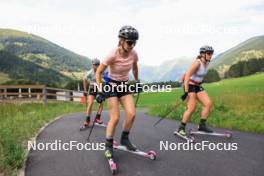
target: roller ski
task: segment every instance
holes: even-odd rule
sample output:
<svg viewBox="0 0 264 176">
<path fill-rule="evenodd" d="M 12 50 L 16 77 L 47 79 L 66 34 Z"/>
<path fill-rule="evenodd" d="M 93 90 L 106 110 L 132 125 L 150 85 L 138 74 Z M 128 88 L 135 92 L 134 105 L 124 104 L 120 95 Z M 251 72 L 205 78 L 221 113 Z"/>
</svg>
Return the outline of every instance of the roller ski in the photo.
<svg viewBox="0 0 264 176">
<path fill-rule="evenodd" d="M 107 160 L 110 167 L 111 172 L 113 175 L 117 173 L 117 165 L 114 160 L 113 157 L 113 151 L 108 149 L 105 151 L 105 156 Z"/>
<path fill-rule="evenodd" d="M 97 115 L 95 119 L 94 125 L 96 126 L 105 127 L 106 129 L 106 124 L 104 124 L 100 117 L 100 115 Z M 90 118 L 89 118 L 84 122 L 85 123 L 80 126 L 80 131 L 83 131 L 87 129 L 88 127 L 89 129 L 90 122 Z"/>
<path fill-rule="evenodd" d="M 196 130 L 190 129 L 190 135 L 203 135 L 216 136 L 230 138 L 232 138 L 232 132 L 228 131 L 223 132 L 225 133 L 212 132 L 214 131 L 210 132 L 202 131 L 198 129 L 199 130 Z"/>
<path fill-rule="evenodd" d="M 84 124 L 80 126 L 80 131 L 83 131 L 89 128 L 91 126 Z M 103 123 L 101 124 L 95 122 L 95 126 L 98 126 L 106 128 L 106 124 Z"/>
<path fill-rule="evenodd" d="M 87 129 L 88 128 L 89 128 L 90 121 L 88 121 L 86 120 L 80 127 L 80 131 L 83 131 Z"/>
<path fill-rule="evenodd" d="M 105 154 L 104 152 L 105 157 L 107 160 L 110 167 L 111 172 L 113 175 L 117 173 L 117 165 L 115 161 L 114 160 L 114 153 L 113 149 L 114 151 L 113 144 L 113 139 L 106 139 L 106 144 L 105 142 L 106 147 Z"/>
<path fill-rule="evenodd" d="M 125 131 L 123 131 L 121 137 L 120 144 L 118 144 L 115 140 L 113 143 L 114 149 L 116 149 L 128 152 L 141 156 L 146 157 L 152 160 L 154 160 L 156 159 L 156 155 L 155 151 L 144 152 L 138 149 L 137 148 L 137 147 L 130 142 L 129 137 L 129 132 Z"/>
<path fill-rule="evenodd" d="M 95 123 L 96 126 L 98 126 L 106 128 L 107 126 L 107 125 L 103 123 L 99 124 L 101 123 Z"/>
<path fill-rule="evenodd" d="M 132 144 L 130 144 L 134 146 L 133 147 L 131 146 L 122 145 L 118 144 L 115 140 L 114 142 L 114 149 L 120 150 L 123 151 L 128 152 L 141 156 L 148 158 L 152 160 L 155 160 L 156 158 L 156 152 L 152 150 L 151 150 L 147 152 L 142 151 L 138 149 Z"/>
<path fill-rule="evenodd" d="M 193 136 L 189 136 L 191 137 L 187 136 L 187 135 L 185 131 L 184 132 L 180 131 L 174 131 L 174 135 L 175 135 L 181 138 L 182 139 L 186 140 L 187 142 L 194 143 L 195 139 Z"/>
<path fill-rule="evenodd" d="M 185 131 L 185 128 L 186 124 L 182 123 L 180 124 L 182 125 L 180 125 L 178 130 L 174 131 L 174 135 L 176 135 L 181 138 L 187 141 L 188 142 L 189 142 L 193 143 L 194 141 L 194 137 L 192 136 L 189 137 L 189 135 L 188 137 Z"/>
<path fill-rule="evenodd" d="M 216 136 L 230 138 L 232 137 L 232 133 L 228 131 L 227 131 L 223 133 L 219 133 L 215 132 L 209 128 L 207 127 L 205 123 L 200 123 L 198 127 L 198 130 L 192 130 L 191 128 L 190 133 L 192 135 L 207 135 Z"/>
<path fill-rule="evenodd" d="M 95 127 L 96 126 L 106 127 L 106 124 L 104 124 L 100 117 L 100 115 L 97 115 L 94 123 L 95 123 Z"/>
</svg>

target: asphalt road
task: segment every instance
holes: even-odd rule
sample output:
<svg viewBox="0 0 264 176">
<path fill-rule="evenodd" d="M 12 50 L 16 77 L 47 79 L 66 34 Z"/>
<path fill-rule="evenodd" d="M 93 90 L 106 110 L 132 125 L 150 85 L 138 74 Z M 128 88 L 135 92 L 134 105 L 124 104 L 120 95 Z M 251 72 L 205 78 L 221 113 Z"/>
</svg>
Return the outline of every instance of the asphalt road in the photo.
<svg viewBox="0 0 264 176">
<path fill-rule="evenodd" d="M 219 137 L 205 136 L 196 136 L 196 142 L 208 141 L 214 143 L 223 143 L 227 146 L 232 144 L 237 143 L 237 150 L 221 151 L 215 150 L 211 151 L 207 147 L 204 151 L 175 149 L 176 144 L 186 142 L 172 134 L 179 122 L 171 120 L 165 120 L 153 128 L 153 124 L 157 121 L 158 117 L 150 117 L 142 111 L 137 113 L 137 118 L 131 133 L 131 141 L 140 149 L 146 151 L 152 149 L 157 152 L 157 158 L 155 161 L 126 152 L 115 150 L 115 158 L 118 165 L 118 175 L 127 176 L 223 176 L 263 176 L 264 172 L 264 136 L 255 134 L 233 131 L 233 138 L 229 139 Z M 76 149 L 70 151 L 56 150 L 52 151 L 49 147 L 49 150 L 31 150 L 26 165 L 26 176 L 107 176 L 111 174 L 107 161 L 104 157 L 104 150 L 94 151 L 83 150 L 79 151 Z M 80 132 L 79 127 L 85 118 L 83 113 L 76 113 L 64 117 L 50 124 L 45 130 L 41 132 L 37 138 L 37 144 L 58 141 L 62 143 L 73 141 L 77 141 L 81 143 L 85 143 L 90 129 Z M 96 126 L 91 136 L 90 142 L 96 144 L 103 143 L 105 138 L 105 128 Z M 124 116 L 122 112 L 115 138 L 119 142 Z M 160 148 L 160 142 L 167 142 L 172 148 L 165 151 L 164 148 Z M 108 120 L 108 112 L 103 112 L 102 116 L 105 122 Z M 215 131 L 220 132 L 226 131 L 223 129 L 215 129 Z M 195 128 L 195 126 L 190 124 L 187 128 Z M 96 149 L 98 146 L 92 146 Z"/>
</svg>

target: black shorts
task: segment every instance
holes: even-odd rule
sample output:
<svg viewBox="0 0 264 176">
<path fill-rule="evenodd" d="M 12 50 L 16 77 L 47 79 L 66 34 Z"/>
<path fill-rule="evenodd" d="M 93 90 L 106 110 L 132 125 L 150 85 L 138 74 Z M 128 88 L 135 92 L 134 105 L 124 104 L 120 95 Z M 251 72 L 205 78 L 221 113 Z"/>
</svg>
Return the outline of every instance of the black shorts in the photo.
<svg viewBox="0 0 264 176">
<path fill-rule="evenodd" d="M 93 88 L 95 87 L 91 86 L 89 88 L 89 96 L 94 96 L 95 97 L 96 96 L 98 91 Z"/>
<path fill-rule="evenodd" d="M 111 80 L 111 82 L 108 82 L 104 84 L 104 91 L 106 98 L 114 97 L 121 98 L 123 96 L 131 94 L 132 92 L 129 91 L 129 85 L 127 81 L 117 81 Z"/>
<path fill-rule="evenodd" d="M 205 90 L 204 89 L 201 85 L 193 85 L 189 84 L 189 92 L 192 92 L 197 93 Z"/>
</svg>

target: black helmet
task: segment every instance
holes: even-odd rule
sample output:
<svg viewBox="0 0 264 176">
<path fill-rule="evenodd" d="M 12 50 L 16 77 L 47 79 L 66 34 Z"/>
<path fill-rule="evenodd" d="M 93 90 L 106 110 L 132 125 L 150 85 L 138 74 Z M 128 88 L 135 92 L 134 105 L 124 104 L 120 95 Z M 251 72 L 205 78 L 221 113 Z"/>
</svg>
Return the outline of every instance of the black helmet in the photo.
<svg viewBox="0 0 264 176">
<path fill-rule="evenodd" d="M 128 40 L 138 40 L 139 36 L 138 32 L 134 27 L 130 26 L 124 26 L 119 30 L 119 35 L 117 36 L 125 39 Z"/>
<path fill-rule="evenodd" d="M 96 58 L 93 58 L 92 61 L 92 65 L 100 65 L 100 60 Z"/>
<path fill-rule="evenodd" d="M 200 54 L 202 53 L 211 52 L 209 53 L 214 53 L 214 49 L 210 46 L 207 45 L 203 46 L 200 48 Z"/>
</svg>

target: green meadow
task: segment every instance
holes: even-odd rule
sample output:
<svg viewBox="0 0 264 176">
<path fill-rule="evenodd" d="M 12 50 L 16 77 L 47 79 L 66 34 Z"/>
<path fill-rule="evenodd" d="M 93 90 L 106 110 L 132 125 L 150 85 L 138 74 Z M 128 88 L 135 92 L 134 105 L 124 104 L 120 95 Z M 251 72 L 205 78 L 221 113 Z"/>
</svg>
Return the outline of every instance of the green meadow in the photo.
<svg viewBox="0 0 264 176">
<path fill-rule="evenodd" d="M 257 133 L 264 133 L 264 73 L 260 73 L 253 75 L 240 78 L 224 80 L 219 82 L 208 84 L 204 84 L 203 87 L 205 88 L 212 100 L 214 105 L 209 118 L 208 123 L 212 126 L 238 130 Z M 140 98 L 139 105 L 141 107 L 149 107 L 149 114 L 153 115 L 177 120 L 181 120 L 182 115 L 186 108 L 186 103 L 182 103 L 176 107 L 181 101 L 180 97 L 183 92 L 182 88 L 171 91 L 173 92 L 151 93 L 142 94 Z M 191 119 L 191 122 L 198 123 L 200 118 L 201 105 L 198 105 L 196 110 Z"/>
<path fill-rule="evenodd" d="M 84 111 L 84 106 L 79 104 L 67 103 L 49 103 L 47 107 L 45 107 L 41 104 L 1 104 L 0 107 L 0 169 L 0 173 L 4 172 L 6 176 L 7 175 L 16 175 L 16 170 L 22 166 L 25 158 L 25 152 L 26 144 L 25 142 L 36 134 L 38 130 L 48 122 L 58 116 L 69 113 L 76 112 Z"/>
</svg>

